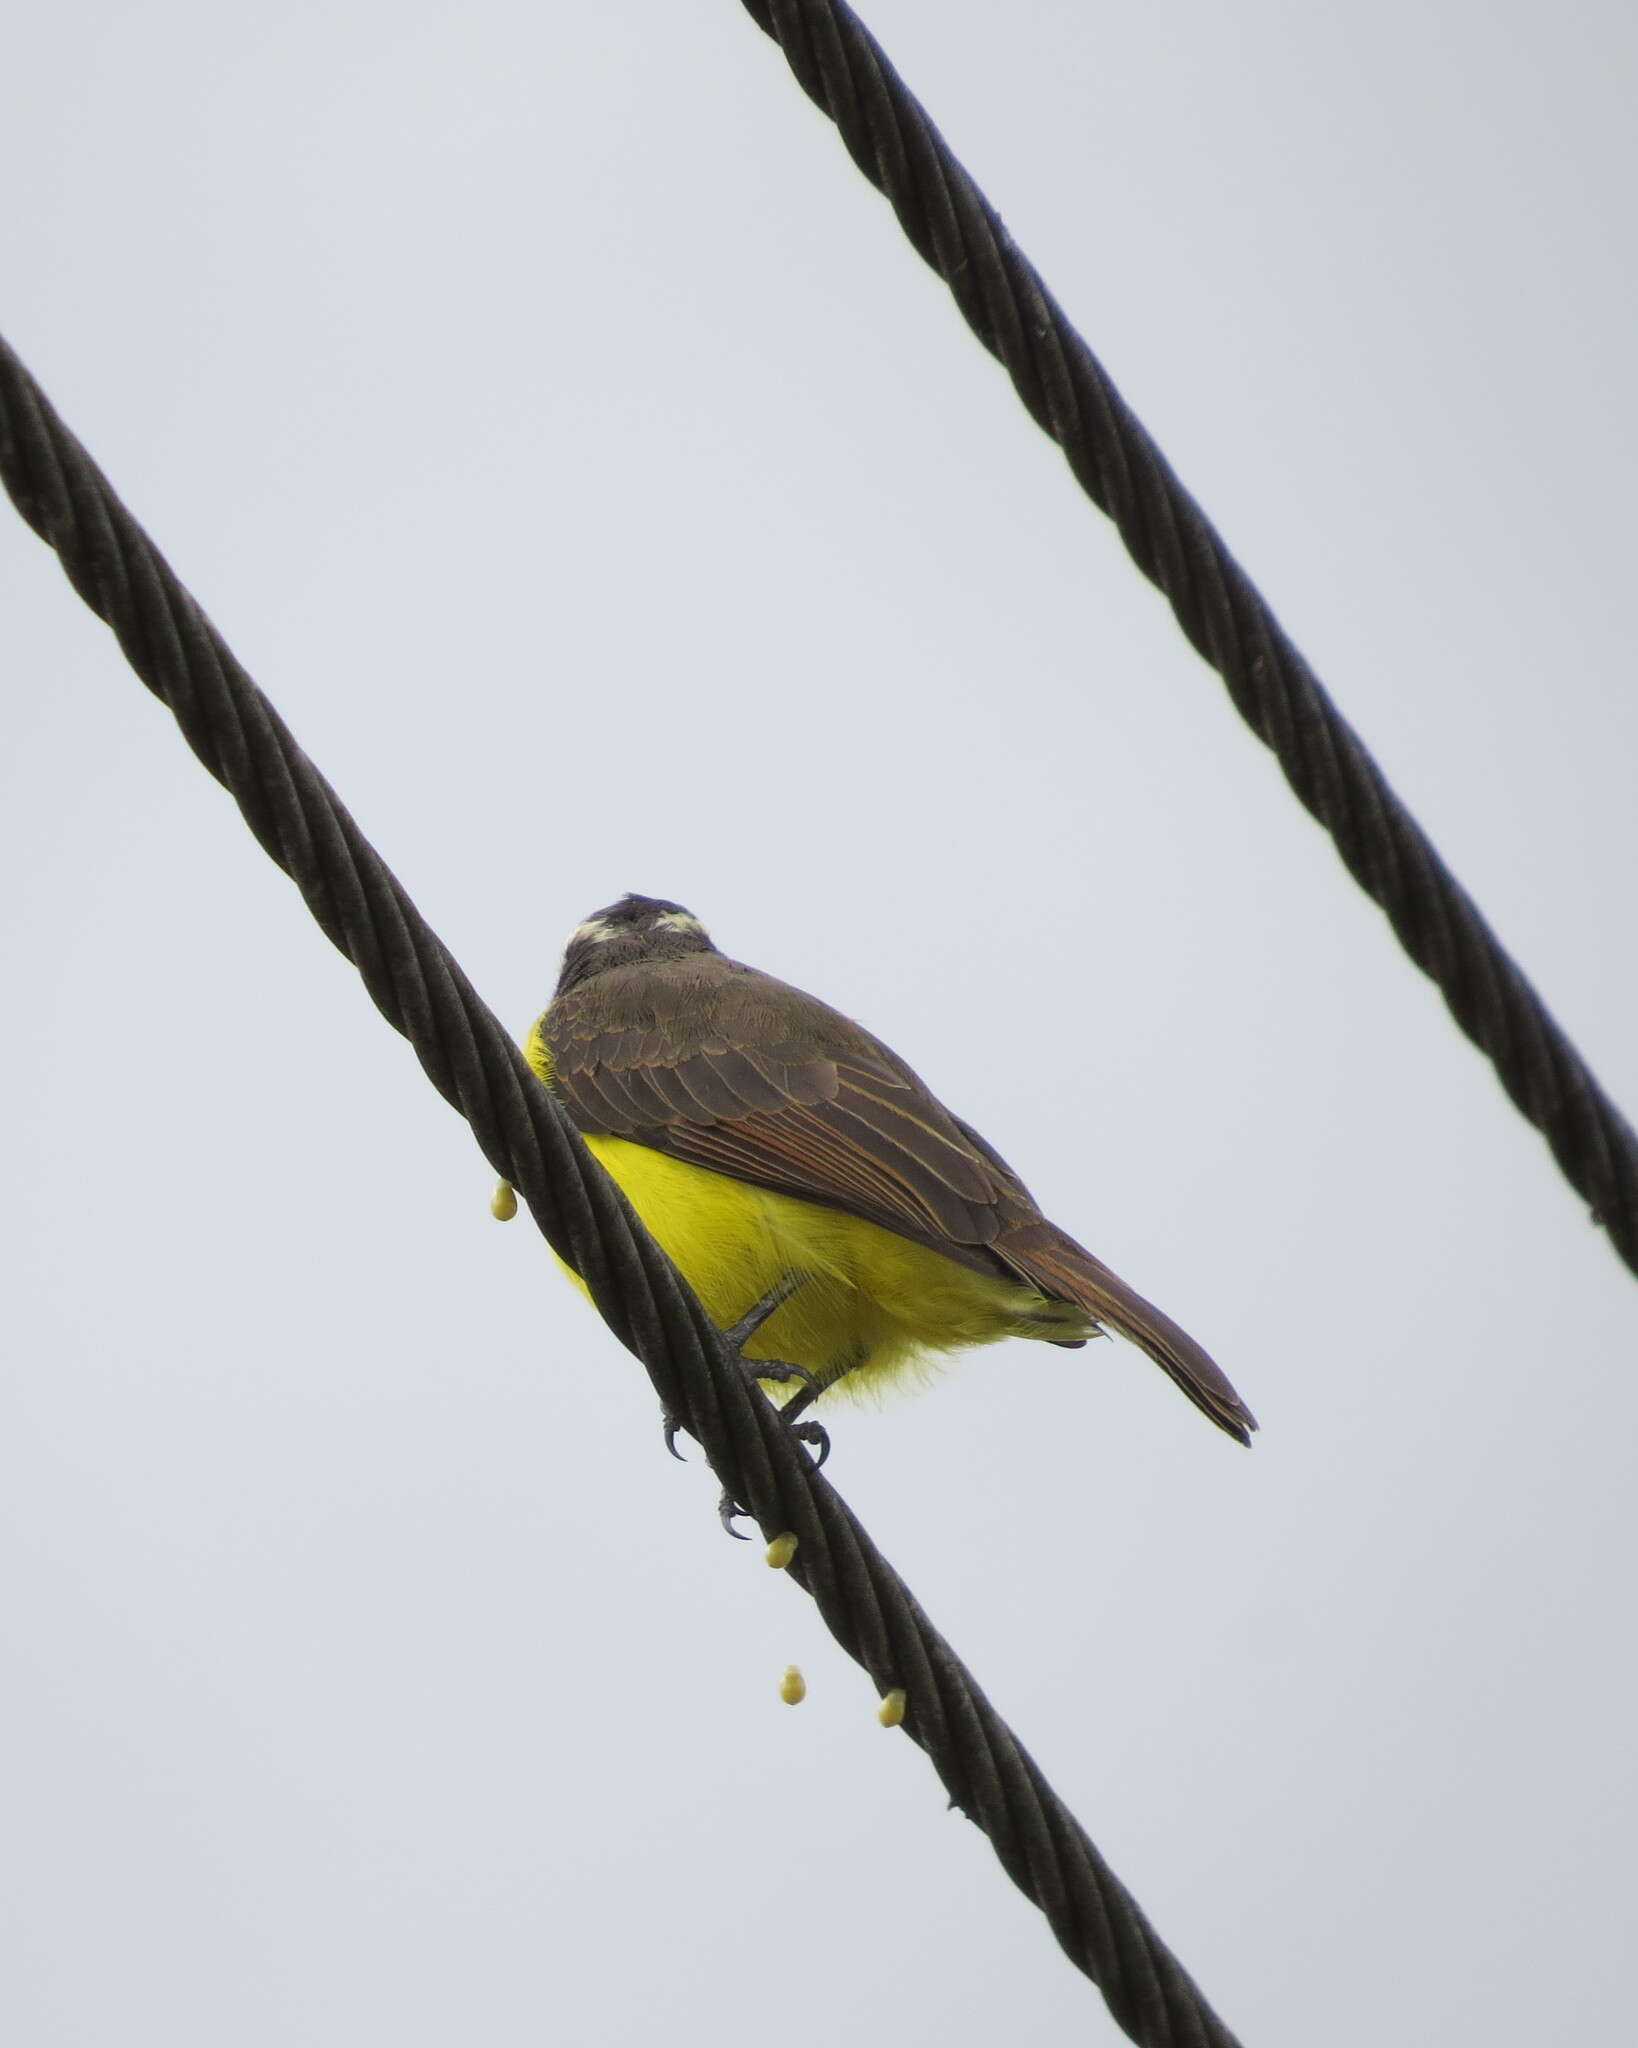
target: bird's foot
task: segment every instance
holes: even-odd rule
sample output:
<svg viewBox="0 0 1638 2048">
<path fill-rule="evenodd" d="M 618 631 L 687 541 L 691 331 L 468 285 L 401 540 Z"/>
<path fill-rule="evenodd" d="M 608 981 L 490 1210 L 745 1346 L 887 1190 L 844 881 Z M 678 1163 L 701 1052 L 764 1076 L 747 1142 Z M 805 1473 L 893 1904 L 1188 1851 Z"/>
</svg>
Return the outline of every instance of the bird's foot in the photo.
<svg viewBox="0 0 1638 2048">
<path fill-rule="evenodd" d="M 816 1454 L 812 1462 L 814 1471 L 821 1469 L 830 1455 L 831 1444 L 828 1432 L 817 1420 L 798 1420 L 793 1418 L 793 1411 L 799 1413 L 816 1397 L 818 1390 L 809 1377 L 809 1384 L 801 1389 L 781 1411 L 781 1421 L 795 1440 L 813 1447 Z M 726 1533 L 740 1540 L 750 1540 L 734 1526 L 735 1519 L 749 1513 L 725 1488 L 718 1503 L 719 1518 Z M 747 1370 L 762 1362 L 747 1362 Z"/>
<path fill-rule="evenodd" d="M 787 1385 L 797 1382 L 797 1391 L 783 1404 L 780 1414 L 797 1440 L 815 1447 L 815 1468 L 823 1465 L 830 1452 L 829 1434 L 818 1422 L 797 1420 L 819 1395 L 822 1385 L 809 1369 L 786 1361 L 745 1357 L 744 1347 L 773 1314 L 805 1284 L 808 1276 L 798 1270 L 788 1271 L 742 1318 L 723 1333 L 725 1342 L 735 1352 L 745 1373 L 754 1381 Z"/>
<path fill-rule="evenodd" d="M 813 1447 L 815 1451 L 814 1470 L 822 1468 L 830 1454 L 831 1444 L 828 1432 L 817 1420 L 800 1421 L 792 1418 L 792 1410 L 807 1404 L 804 1398 L 813 1399 L 813 1389 L 805 1388 L 780 1412 L 794 1439 Z M 680 1418 L 666 1409 L 662 1414 L 663 1439 L 670 1454 L 680 1462 L 687 1462 L 675 1443 L 677 1434 L 683 1426 Z M 733 1505 L 730 1512 L 741 1513 L 745 1511 Z M 730 1504 L 726 1493 L 723 1498 L 725 1508 Z"/>
<path fill-rule="evenodd" d="M 778 1309 L 806 1283 L 807 1274 L 794 1270 L 786 1273 L 745 1315 L 723 1332 L 725 1344 L 735 1354 L 745 1375 L 754 1383 L 797 1384 L 797 1391 L 781 1406 L 781 1418 L 796 1440 L 814 1448 L 814 1469 L 822 1467 L 831 1452 L 829 1433 L 815 1420 L 799 1420 L 821 1391 L 820 1383 L 809 1369 L 786 1361 L 745 1357 L 744 1347 Z M 719 1518 L 728 1534 L 747 1541 L 733 1523 L 747 1511 L 725 1490 L 719 1503 Z M 667 1443 L 674 1453 L 675 1418 L 667 1418 Z"/>
<path fill-rule="evenodd" d="M 775 1312 L 805 1283 L 807 1275 L 795 1270 L 787 1272 L 743 1317 L 721 1332 L 725 1344 L 736 1357 L 747 1377 L 754 1382 L 767 1381 L 783 1385 L 794 1381 L 802 1383 L 801 1390 L 787 1406 L 787 1412 L 798 1412 L 814 1398 L 819 1388 L 812 1374 L 805 1368 L 780 1360 L 746 1359 L 743 1349 Z M 684 1426 L 678 1416 L 666 1409 L 661 1416 L 664 1439 L 668 1451 L 681 1462 L 683 1456 L 676 1448 L 676 1433 Z M 818 1442 L 812 1434 L 803 1432 L 803 1441 Z"/>
<path fill-rule="evenodd" d="M 794 1438 L 816 1448 L 815 1470 L 822 1467 L 829 1456 L 831 1447 L 828 1432 L 817 1420 L 799 1420 L 823 1390 L 812 1374 L 796 1369 L 805 1384 L 780 1408 L 781 1418 Z M 747 1362 L 747 1369 L 760 1373 L 761 1361 Z"/>
</svg>

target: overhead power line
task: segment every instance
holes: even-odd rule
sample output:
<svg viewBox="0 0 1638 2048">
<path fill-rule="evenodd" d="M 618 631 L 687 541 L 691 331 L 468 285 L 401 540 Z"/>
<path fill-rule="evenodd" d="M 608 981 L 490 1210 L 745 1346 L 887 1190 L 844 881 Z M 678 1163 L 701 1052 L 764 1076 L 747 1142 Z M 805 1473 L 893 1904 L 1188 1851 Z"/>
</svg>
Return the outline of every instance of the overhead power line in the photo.
<svg viewBox="0 0 1638 2048">
<path fill-rule="evenodd" d="M 754 21 L 778 43 L 803 90 L 833 120 L 857 168 L 886 196 L 915 251 L 940 275 L 974 334 L 1003 365 L 1031 418 L 1059 445 L 1084 493 L 1112 519 L 1138 568 L 1165 594 L 1188 641 L 1221 675 L 1241 716 L 1276 755 L 1298 799 L 1328 830 L 1352 876 L 1384 911 L 1407 954 L 1436 982 L 1462 1031 L 1487 1054 L 1514 1105 L 1543 1133 L 1564 1175 L 1587 1202 L 1626 1265 L 1638 1273 L 1638 1137 L 1395 792 L 1250 580 L 880 47 L 843 0 L 741 0 Z"/>
</svg>

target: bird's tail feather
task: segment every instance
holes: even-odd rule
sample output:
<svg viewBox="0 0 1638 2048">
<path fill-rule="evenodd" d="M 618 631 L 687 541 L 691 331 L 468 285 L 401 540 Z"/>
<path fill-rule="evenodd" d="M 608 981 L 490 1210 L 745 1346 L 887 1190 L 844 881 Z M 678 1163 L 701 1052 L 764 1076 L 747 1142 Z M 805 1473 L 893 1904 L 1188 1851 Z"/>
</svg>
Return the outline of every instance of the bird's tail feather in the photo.
<svg viewBox="0 0 1638 2048">
<path fill-rule="evenodd" d="M 1220 1368 L 1194 1339 L 1072 1239 L 1052 1225 L 1036 1225 L 1008 1235 L 998 1249 L 1018 1271 L 1052 1297 L 1071 1301 L 1145 1352 L 1212 1421 L 1245 1445 L 1258 1423 Z"/>
</svg>

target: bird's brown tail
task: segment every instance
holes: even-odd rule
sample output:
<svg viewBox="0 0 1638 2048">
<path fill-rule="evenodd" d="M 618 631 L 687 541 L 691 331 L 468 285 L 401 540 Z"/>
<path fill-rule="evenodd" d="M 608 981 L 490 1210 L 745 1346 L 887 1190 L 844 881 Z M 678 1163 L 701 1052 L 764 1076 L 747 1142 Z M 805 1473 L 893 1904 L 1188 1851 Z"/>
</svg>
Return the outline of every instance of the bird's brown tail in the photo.
<svg viewBox="0 0 1638 2048">
<path fill-rule="evenodd" d="M 996 1248 L 1023 1275 L 1053 1298 L 1071 1301 L 1144 1351 L 1209 1418 L 1244 1445 L 1258 1423 L 1214 1360 L 1187 1333 L 1067 1235 L 1051 1224 L 1031 1224 L 1006 1236 Z"/>
</svg>

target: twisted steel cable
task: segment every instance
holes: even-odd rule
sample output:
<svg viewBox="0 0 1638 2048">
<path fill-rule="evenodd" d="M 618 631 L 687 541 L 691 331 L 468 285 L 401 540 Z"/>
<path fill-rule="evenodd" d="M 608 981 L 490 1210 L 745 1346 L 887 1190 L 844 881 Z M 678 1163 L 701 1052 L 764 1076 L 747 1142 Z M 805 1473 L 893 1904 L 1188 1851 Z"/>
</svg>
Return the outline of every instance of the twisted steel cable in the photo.
<svg viewBox="0 0 1638 2048">
<path fill-rule="evenodd" d="M 900 1579 L 761 1394 L 753 1390 L 692 1294 L 330 788 L 7 345 L 0 339 L 0 475 L 23 517 L 56 551 L 75 590 L 112 629 L 138 677 L 172 710 L 193 752 L 234 797 L 259 843 L 293 879 L 325 934 L 355 964 L 379 1010 L 411 1043 L 437 1090 L 467 1118 L 489 1163 L 520 1191 L 548 1242 L 584 1276 L 603 1319 L 646 1368 L 662 1403 L 696 1439 L 725 1488 L 770 1535 L 790 1530 L 800 1542 L 789 1571 L 814 1598 L 831 1632 L 883 1692 L 904 1688 L 907 1731 L 931 1759 L 952 1800 L 988 1834 L 1008 1875 L 1043 1912 L 1070 1959 L 1099 1987 L 1120 2027 L 1145 2048 L 1235 2048 L 1231 2035 Z"/>
<path fill-rule="evenodd" d="M 835 123 L 855 164 L 888 199 L 914 249 L 945 282 L 974 335 L 1003 364 L 1032 419 L 1058 444 L 1086 495 L 1112 519 L 1138 568 L 1165 594 L 1190 644 L 1219 672 L 1238 711 L 1278 760 L 1299 800 L 1327 828 L 1352 876 L 1386 913 L 1404 949 L 1437 984 L 1462 1031 L 1487 1054 L 1513 1103 L 1544 1135 L 1563 1174 L 1586 1200 L 1626 1265 L 1638 1273 L 1638 1137 L 1404 805 L 1228 549 L 873 37 L 842 0 L 742 0 L 753 21 L 778 43 L 802 89 Z"/>
</svg>

